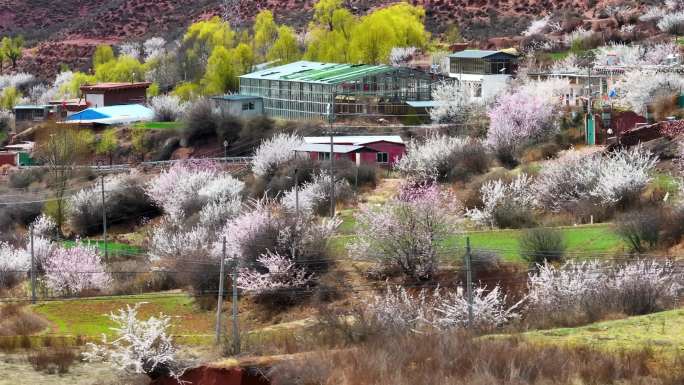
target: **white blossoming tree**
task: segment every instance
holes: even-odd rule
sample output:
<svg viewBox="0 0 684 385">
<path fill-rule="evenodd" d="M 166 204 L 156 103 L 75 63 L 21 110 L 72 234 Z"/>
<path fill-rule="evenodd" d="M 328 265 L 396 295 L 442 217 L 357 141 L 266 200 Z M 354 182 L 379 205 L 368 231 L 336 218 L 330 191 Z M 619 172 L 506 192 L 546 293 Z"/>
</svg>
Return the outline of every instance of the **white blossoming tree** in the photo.
<svg viewBox="0 0 684 385">
<path fill-rule="evenodd" d="M 155 178 L 151 180 L 145 190 L 146 194 L 161 208 L 171 221 L 180 222 L 189 216 L 202 210 L 207 204 L 213 204 L 203 216 L 206 222 L 222 222 L 213 215 L 216 211 L 228 215 L 234 213 L 237 207 L 241 192 L 244 187 L 244 183 L 221 171 L 217 163 L 208 161 L 185 161 L 176 163 L 170 168 L 163 171 Z"/>
<path fill-rule="evenodd" d="M 666 72 L 658 72 L 653 70 L 643 69 L 639 69 L 626 72 L 617 83 L 616 87 L 618 91 L 618 102 L 632 109 L 639 114 L 645 115 L 647 111 L 647 106 L 659 97 L 672 96 L 681 93 L 684 89 L 684 78 L 678 74 Z"/>
<path fill-rule="evenodd" d="M 16 248 L 5 242 L 0 242 L 0 288 L 7 289 L 16 285 L 26 277 L 30 268 L 30 253 L 21 248 Z"/>
<path fill-rule="evenodd" d="M 506 296 L 498 285 L 490 290 L 483 286 L 474 287 L 472 307 L 473 324 L 469 326 L 469 314 L 471 310 L 467 297 L 462 288 L 452 291 L 441 289 L 429 290 L 423 289 L 415 294 L 409 293 L 405 288 L 388 286 L 382 295 L 375 295 L 364 301 L 366 316 L 377 324 L 382 330 L 417 331 L 428 329 L 442 331 L 465 328 L 471 326 L 478 330 L 493 330 L 521 317 L 521 312 L 524 299 L 514 304 L 508 304 Z"/>
<path fill-rule="evenodd" d="M 270 138 L 263 141 L 255 151 L 252 163 L 252 169 L 255 174 L 262 177 L 274 172 L 277 167 L 295 158 L 295 150 L 305 143 L 300 135 L 279 133 Z"/>
<path fill-rule="evenodd" d="M 138 309 L 143 304 L 139 303 L 132 307 L 128 304 L 125 309 L 119 309 L 117 313 L 110 313 L 109 317 L 115 326 L 111 328 L 116 337 L 110 342 L 104 334 L 100 344 L 88 343 L 82 357 L 89 362 L 108 362 L 116 369 L 129 374 L 145 374 L 154 379 L 164 376 L 170 376 L 178 379 L 183 372 L 177 361 L 178 352 L 169 333 L 171 325 L 171 318 L 163 314 L 143 320 L 138 318 Z"/>
<path fill-rule="evenodd" d="M 651 179 L 650 174 L 657 162 L 657 158 L 641 146 L 637 146 L 630 149 L 621 149 L 605 156 L 597 152 L 588 154 L 571 151 L 555 160 L 546 163 L 535 180 L 534 187 L 537 201 L 541 208 L 553 211 L 558 211 L 562 209 L 572 209 L 579 202 L 613 205 L 624 199 L 629 198 L 641 191 Z"/>
<path fill-rule="evenodd" d="M 430 109 L 430 117 L 433 122 L 440 123 L 462 123 L 467 121 L 470 116 L 482 106 L 475 98 L 476 92 L 475 86 L 471 83 L 467 83 L 460 85 L 456 82 L 450 81 L 448 82 L 442 82 L 433 88 L 432 93 L 432 97 L 436 104 L 434 108 Z"/>
<path fill-rule="evenodd" d="M 512 205 L 520 209 L 532 210 L 536 205 L 536 197 L 532 188 L 531 189 L 532 179 L 526 174 L 520 174 L 508 184 L 500 179 L 495 181 L 489 181 L 483 184 L 480 189 L 481 198 L 484 205 L 480 208 L 473 208 L 466 211 L 465 216 L 481 225 L 493 227 L 496 225 L 494 218 L 496 209 L 505 204 Z"/>
<path fill-rule="evenodd" d="M 180 98 L 174 95 L 160 95 L 151 98 L 149 104 L 155 115 L 155 119 L 159 121 L 168 122 L 179 120 L 184 114 L 188 107 L 188 103 L 180 101 Z"/>
</svg>

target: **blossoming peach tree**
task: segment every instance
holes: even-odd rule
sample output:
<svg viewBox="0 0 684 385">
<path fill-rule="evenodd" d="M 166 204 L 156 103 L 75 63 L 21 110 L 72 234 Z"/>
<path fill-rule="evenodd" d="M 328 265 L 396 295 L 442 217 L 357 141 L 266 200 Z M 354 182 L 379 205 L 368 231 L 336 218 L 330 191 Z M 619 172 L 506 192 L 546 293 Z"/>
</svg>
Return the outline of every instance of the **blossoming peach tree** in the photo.
<svg viewBox="0 0 684 385">
<path fill-rule="evenodd" d="M 353 257 L 373 260 L 382 271 L 398 270 L 408 278 L 420 280 L 429 279 L 436 271 L 441 251 L 445 239 L 458 231 L 458 215 L 461 210 L 461 204 L 448 192 L 443 190 L 435 183 L 424 183 L 415 185 L 405 185 L 401 190 L 398 197 L 381 206 L 367 206 L 362 208 L 357 218 L 357 237 L 348 248 Z"/>
</svg>

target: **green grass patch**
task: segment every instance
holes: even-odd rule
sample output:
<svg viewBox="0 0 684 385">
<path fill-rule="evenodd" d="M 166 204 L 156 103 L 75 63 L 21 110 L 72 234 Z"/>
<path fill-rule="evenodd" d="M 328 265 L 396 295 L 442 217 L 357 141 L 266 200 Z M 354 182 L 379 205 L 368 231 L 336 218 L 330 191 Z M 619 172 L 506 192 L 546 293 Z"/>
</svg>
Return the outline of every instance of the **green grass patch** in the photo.
<svg viewBox="0 0 684 385">
<path fill-rule="evenodd" d="M 560 52 L 554 52 L 548 53 L 549 56 L 552 60 L 557 61 L 562 60 L 568 57 L 570 53 L 570 51 L 564 51 Z"/>
<path fill-rule="evenodd" d="M 139 122 L 134 125 L 139 128 L 143 128 L 153 130 L 178 130 L 183 128 L 184 124 L 181 122 L 176 121 L 174 122 Z"/>
<path fill-rule="evenodd" d="M 606 255 L 624 251 L 626 247 L 625 243 L 613 230 L 611 224 L 595 224 L 578 226 L 558 227 L 564 234 L 567 247 L 566 251 L 569 256 L 573 255 L 600 258 Z M 519 240 L 523 230 L 491 230 L 487 231 L 472 231 L 467 233 L 472 249 L 486 249 L 496 251 L 504 260 L 512 262 L 522 262 L 519 252 Z M 335 257 L 342 258 L 347 256 L 347 245 L 354 240 L 353 230 L 355 223 L 353 213 L 345 212 L 340 214 L 343 220 L 340 230 L 340 234 L 332 239 L 329 244 L 329 250 Z M 445 245 L 448 254 L 459 255 L 465 247 L 466 235 L 458 235 L 447 240 Z"/>
<path fill-rule="evenodd" d="M 554 344 L 587 346 L 600 349 L 615 350 L 640 349 L 646 347 L 650 347 L 657 351 L 665 353 L 673 353 L 684 349 L 684 308 L 647 315 L 631 317 L 619 320 L 606 321 L 575 328 L 561 328 L 529 332 L 522 335 L 535 342 L 550 343 Z"/>
<path fill-rule="evenodd" d="M 594 253 L 598 257 L 623 250 L 625 246 L 623 241 L 613 230 L 610 224 L 598 224 L 581 226 L 561 227 L 557 228 L 563 232 L 567 248 L 566 252 L 570 255 L 574 253 L 589 257 Z M 494 230 L 490 231 L 475 231 L 466 233 L 470 238 L 471 248 L 476 249 L 490 249 L 496 251 L 507 261 L 516 262 L 522 261 L 519 252 L 519 240 L 523 230 Z M 451 239 L 448 243 L 448 247 L 465 247 L 465 236 L 459 236 Z"/>
<path fill-rule="evenodd" d="M 125 256 L 138 255 L 144 252 L 144 250 L 138 247 L 123 243 L 111 242 L 106 242 L 108 255 L 119 256 Z M 83 243 L 97 247 L 101 253 L 104 253 L 105 247 L 105 242 L 101 240 L 82 240 Z M 66 240 L 61 242 L 67 247 L 72 247 L 77 243 L 74 241 Z"/>
<path fill-rule="evenodd" d="M 683 45 L 684 45 L 684 37 L 678 37 L 676 41 L 677 41 L 678 44 Z"/>
<path fill-rule="evenodd" d="M 664 173 L 659 172 L 654 175 L 652 180 L 649 184 L 648 189 L 655 190 L 669 193 L 669 200 L 673 199 L 677 197 L 680 189 L 679 181 L 675 177 L 670 174 Z"/>
<path fill-rule="evenodd" d="M 213 311 L 200 311 L 195 305 L 191 297 L 179 292 L 169 292 L 165 293 L 152 293 L 141 295 L 106 297 L 45 302 L 32 305 L 31 309 L 36 313 L 44 317 L 52 324 L 46 334 L 50 334 L 62 336 L 80 336 L 88 338 L 97 337 L 104 333 L 109 336 L 113 335 L 111 329 L 113 325 L 108 317 L 109 313 L 114 312 L 129 305 L 133 306 L 137 303 L 143 303 L 139 310 L 139 318 L 145 319 L 151 316 L 158 316 L 160 312 L 172 317 L 171 333 L 186 343 L 200 343 L 210 340 L 213 329 L 215 315 Z"/>
</svg>

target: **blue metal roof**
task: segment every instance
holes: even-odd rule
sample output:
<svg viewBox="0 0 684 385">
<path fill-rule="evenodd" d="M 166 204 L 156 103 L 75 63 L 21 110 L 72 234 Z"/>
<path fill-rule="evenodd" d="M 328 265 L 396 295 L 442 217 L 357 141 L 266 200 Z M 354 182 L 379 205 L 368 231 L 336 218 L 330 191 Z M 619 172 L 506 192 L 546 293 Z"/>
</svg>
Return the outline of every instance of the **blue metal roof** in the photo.
<svg viewBox="0 0 684 385">
<path fill-rule="evenodd" d="M 135 122 L 135 121 L 152 120 L 154 117 L 154 113 L 151 109 L 139 104 L 132 104 L 130 105 L 123 105 L 109 106 L 97 108 L 89 108 L 68 117 L 67 121 L 73 122 L 78 121 L 85 121 L 95 123 L 111 124 Z"/>
<path fill-rule="evenodd" d="M 495 55 L 496 54 L 502 54 L 512 56 L 516 56 L 509 53 L 500 51 L 488 50 L 466 50 L 458 52 L 449 55 L 449 57 L 458 58 L 469 58 L 480 59 Z"/>
<path fill-rule="evenodd" d="M 257 96 L 244 95 L 240 94 L 227 94 L 225 95 L 215 96 L 211 99 L 221 100 L 236 101 L 261 99 L 261 97 Z"/>
</svg>

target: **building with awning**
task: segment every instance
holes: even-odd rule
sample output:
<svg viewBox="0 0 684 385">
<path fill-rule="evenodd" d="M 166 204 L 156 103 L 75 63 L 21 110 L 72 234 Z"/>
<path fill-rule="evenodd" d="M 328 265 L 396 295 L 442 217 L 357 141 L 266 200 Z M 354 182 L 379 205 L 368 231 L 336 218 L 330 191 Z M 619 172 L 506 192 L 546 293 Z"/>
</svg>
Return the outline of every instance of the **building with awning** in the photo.
<svg viewBox="0 0 684 385">
<path fill-rule="evenodd" d="M 93 108 L 89 108 L 69 116 L 64 123 L 77 124 L 102 125 L 112 125 L 127 124 L 144 121 L 150 121 L 154 119 L 155 114 L 151 109 L 139 104 L 132 104 L 128 105 L 122 105 Z"/>
</svg>

